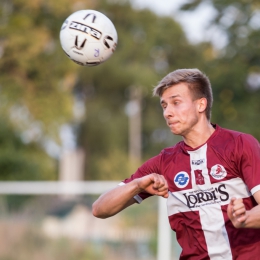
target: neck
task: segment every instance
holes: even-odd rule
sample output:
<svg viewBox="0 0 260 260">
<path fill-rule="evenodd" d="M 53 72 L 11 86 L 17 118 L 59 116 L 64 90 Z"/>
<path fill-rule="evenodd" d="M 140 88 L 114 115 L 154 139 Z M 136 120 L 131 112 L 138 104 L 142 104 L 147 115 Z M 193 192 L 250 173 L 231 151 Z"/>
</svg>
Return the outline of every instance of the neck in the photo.
<svg viewBox="0 0 260 260">
<path fill-rule="evenodd" d="M 214 132 L 215 130 L 213 126 L 208 121 L 203 124 L 199 126 L 195 126 L 187 135 L 183 136 L 183 139 L 186 144 L 191 147 L 194 148 L 198 147 L 204 144 Z"/>
</svg>

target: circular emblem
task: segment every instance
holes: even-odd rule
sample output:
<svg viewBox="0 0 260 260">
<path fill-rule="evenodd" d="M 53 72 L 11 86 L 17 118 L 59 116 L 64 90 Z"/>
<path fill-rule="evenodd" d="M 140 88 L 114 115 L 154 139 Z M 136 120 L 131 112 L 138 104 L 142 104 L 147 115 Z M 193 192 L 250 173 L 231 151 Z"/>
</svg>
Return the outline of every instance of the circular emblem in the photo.
<svg viewBox="0 0 260 260">
<path fill-rule="evenodd" d="M 211 172 L 210 173 L 213 178 L 217 180 L 220 180 L 225 178 L 227 174 L 226 170 L 225 169 L 222 165 L 216 164 L 218 165 L 214 165 L 211 169 Z"/>
<path fill-rule="evenodd" d="M 188 185 L 190 178 L 188 174 L 189 173 L 187 173 L 183 171 L 178 173 L 177 173 L 174 179 L 174 181 L 175 185 L 179 188 L 184 188 Z"/>
</svg>

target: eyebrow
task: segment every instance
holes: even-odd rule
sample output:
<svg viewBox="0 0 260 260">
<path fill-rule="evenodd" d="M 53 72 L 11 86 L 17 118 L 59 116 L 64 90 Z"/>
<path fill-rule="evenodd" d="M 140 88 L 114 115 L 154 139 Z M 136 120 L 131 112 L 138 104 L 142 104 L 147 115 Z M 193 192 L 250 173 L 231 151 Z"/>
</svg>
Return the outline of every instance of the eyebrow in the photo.
<svg viewBox="0 0 260 260">
<path fill-rule="evenodd" d="M 177 97 L 181 97 L 180 96 L 179 94 L 171 96 L 170 95 L 169 99 L 173 99 Z M 167 103 L 162 99 L 161 99 L 160 104 Z"/>
</svg>

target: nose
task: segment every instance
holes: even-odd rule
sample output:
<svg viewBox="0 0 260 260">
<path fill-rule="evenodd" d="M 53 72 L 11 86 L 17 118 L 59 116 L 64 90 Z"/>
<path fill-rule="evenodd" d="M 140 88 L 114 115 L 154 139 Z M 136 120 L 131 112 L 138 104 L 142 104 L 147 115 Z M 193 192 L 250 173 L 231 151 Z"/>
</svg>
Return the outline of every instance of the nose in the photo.
<svg viewBox="0 0 260 260">
<path fill-rule="evenodd" d="M 173 112 L 171 108 L 169 107 L 171 106 L 168 106 L 164 109 L 163 114 L 164 118 L 167 119 L 173 117 Z"/>
</svg>

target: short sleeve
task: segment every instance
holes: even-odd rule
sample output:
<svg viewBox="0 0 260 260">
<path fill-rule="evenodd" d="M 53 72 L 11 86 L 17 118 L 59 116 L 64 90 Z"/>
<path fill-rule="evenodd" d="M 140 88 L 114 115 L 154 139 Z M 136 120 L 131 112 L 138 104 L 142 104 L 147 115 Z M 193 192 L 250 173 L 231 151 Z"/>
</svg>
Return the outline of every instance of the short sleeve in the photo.
<svg viewBox="0 0 260 260">
<path fill-rule="evenodd" d="M 238 163 L 238 167 L 244 181 L 253 195 L 256 191 L 260 190 L 260 147 L 259 143 L 253 136 L 246 134 L 241 134 L 238 138 L 237 142 L 236 151 L 236 155 Z"/>
<path fill-rule="evenodd" d="M 160 164 L 162 153 L 162 151 L 160 154 L 147 160 L 144 164 L 139 167 L 135 173 L 128 178 L 122 181 L 122 183 L 126 184 L 130 182 L 135 179 L 140 178 L 144 176 L 148 175 L 152 173 L 156 173 L 161 174 L 160 168 Z M 150 194 L 145 192 L 142 193 L 138 194 L 135 198 L 139 204 L 141 201 L 153 195 Z"/>
</svg>

